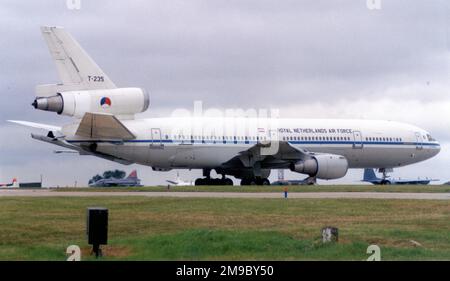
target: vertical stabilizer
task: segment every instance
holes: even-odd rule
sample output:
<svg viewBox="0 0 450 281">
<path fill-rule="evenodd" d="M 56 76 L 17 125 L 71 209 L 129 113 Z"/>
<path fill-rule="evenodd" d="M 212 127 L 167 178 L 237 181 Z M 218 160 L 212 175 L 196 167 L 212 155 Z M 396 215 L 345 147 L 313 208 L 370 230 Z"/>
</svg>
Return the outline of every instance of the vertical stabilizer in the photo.
<svg viewBox="0 0 450 281">
<path fill-rule="evenodd" d="M 129 175 L 127 178 L 137 178 L 137 171 L 135 170 L 133 170 Z"/>
<path fill-rule="evenodd" d="M 367 168 L 365 169 L 364 170 L 363 181 L 370 182 L 377 181 L 381 179 L 377 177 L 373 169 Z"/>
<path fill-rule="evenodd" d="M 54 85 L 41 85 L 37 87 L 37 95 L 52 89 L 56 87 L 58 91 L 71 90 L 109 89 L 116 88 L 115 84 L 109 78 L 82 48 L 78 43 L 64 28 L 43 26 L 41 29 L 42 34 L 48 46 L 51 55 L 56 65 L 57 71 L 62 84 Z"/>
<path fill-rule="evenodd" d="M 12 182 L 12 186 L 10 187 L 17 188 L 19 187 L 19 184 L 16 178 L 14 178 Z"/>
</svg>

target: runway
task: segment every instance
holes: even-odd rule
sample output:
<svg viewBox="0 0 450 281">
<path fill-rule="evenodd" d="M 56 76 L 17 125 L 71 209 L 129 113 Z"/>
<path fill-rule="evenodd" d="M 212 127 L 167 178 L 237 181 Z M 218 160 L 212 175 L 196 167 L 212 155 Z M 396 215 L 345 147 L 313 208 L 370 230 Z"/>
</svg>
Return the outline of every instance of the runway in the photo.
<svg viewBox="0 0 450 281">
<path fill-rule="evenodd" d="M 153 192 L 98 192 L 74 191 L 62 192 L 44 189 L 40 190 L 19 190 L 10 189 L 6 190 L 0 190 L 0 197 L 89 197 L 122 197 L 126 196 L 151 197 L 166 197 L 189 198 L 284 198 L 284 194 L 277 192 L 260 192 L 256 193 L 242 192 Z M 409 193 L 387 192 L 292 192 L 288 194 L 288 198 L 299 199 L 403 199 L 426 200 L 450 200 L 450 193 Z"/>
</svg>

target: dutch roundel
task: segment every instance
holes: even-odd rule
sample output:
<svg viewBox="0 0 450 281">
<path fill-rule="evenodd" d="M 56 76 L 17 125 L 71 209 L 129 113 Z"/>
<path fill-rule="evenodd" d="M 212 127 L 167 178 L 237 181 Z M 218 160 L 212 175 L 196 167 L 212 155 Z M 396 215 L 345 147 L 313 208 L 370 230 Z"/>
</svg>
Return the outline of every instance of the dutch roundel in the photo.
<svg viewBox="0 0 450 281">
<path fill-rule="evenodd" d="M 107 97 L 102 97 L 100 101 L 100 103 L 101 107 L 106 108 L 106 107 L 110 107 L 111 105 L 111 99 Z"/>
</svg>

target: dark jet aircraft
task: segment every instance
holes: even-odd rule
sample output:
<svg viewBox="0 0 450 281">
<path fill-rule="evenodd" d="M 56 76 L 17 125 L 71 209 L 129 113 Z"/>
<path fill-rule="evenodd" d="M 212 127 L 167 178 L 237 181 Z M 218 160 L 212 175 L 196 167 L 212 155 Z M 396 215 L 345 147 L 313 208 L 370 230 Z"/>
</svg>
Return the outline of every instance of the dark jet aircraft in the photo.
<svg viewBox="0 0 450 281">
<path fill-rule="evenodd" d="M 401 185 L 426 185 L 430 183 L 432 181 L 437 181 L 437 179 L 427 179 L 429 178 L 423 179 L 402 179 L 398 178 L 398 179 L 391 178 L 388 176 L 381 178 L 377 177 L 374 170 L 372 169 L 364 169 L 363 181 L 365 182 L 369 182 L 376 185 L 394 184 Z"/>
<path fill-rule="evenodd" d="M 90 183 L 89 186 L 94 187 L 106 187 L 115 186 L 132 187 L 143 186 L 141 185 L 141 181 L 137 176 L 137 171 L 133 170 L 129 175 L 128 177 L 122 179 L 114 178 L 103 178 L 97 181 Z"/>
</svg>

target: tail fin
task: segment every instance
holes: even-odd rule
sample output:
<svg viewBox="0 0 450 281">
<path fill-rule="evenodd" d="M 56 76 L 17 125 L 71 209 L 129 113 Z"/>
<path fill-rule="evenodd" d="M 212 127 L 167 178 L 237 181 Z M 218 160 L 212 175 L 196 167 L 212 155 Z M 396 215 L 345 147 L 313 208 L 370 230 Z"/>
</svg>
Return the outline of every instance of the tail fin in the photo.
<svg viewBox="0 0 450 281">
<path fill-rule="evenodd" d="M 116 88 L 115 84 L 109 78 L 90 57 L 70 34 L 60 27 L 53 27 L 43 26 L 41 29 L 42 34 L 48 46 L 51 55 L 56 65 L 58 74 L 63 85 L 41 85 L 36 88 L 37 96 L 41 92 L 45 92 L 51 88 L 52 90 L 56 87 L 58 91 L 71 90 L 108 89 Z"/>
<path fill-rule="evenodd" d="M 12 185 L 11 187 L 19 187 L 19 186 L 18 182 L 16 178 L 13 178 Z"/>
<path fill-rule="evenodd" d="M 127 178 L 137 178 L 137 171 L 135 170 L 133 170 L 129 175 Z"/>
<path fill-rule="evenodd" d="M 372 182 L 370 181 L 375 181 L 379 179 L 376 175 L 373 169 L 367 168 L 365 169 L 364 170 L 363 181 Z"/>
</svg>

